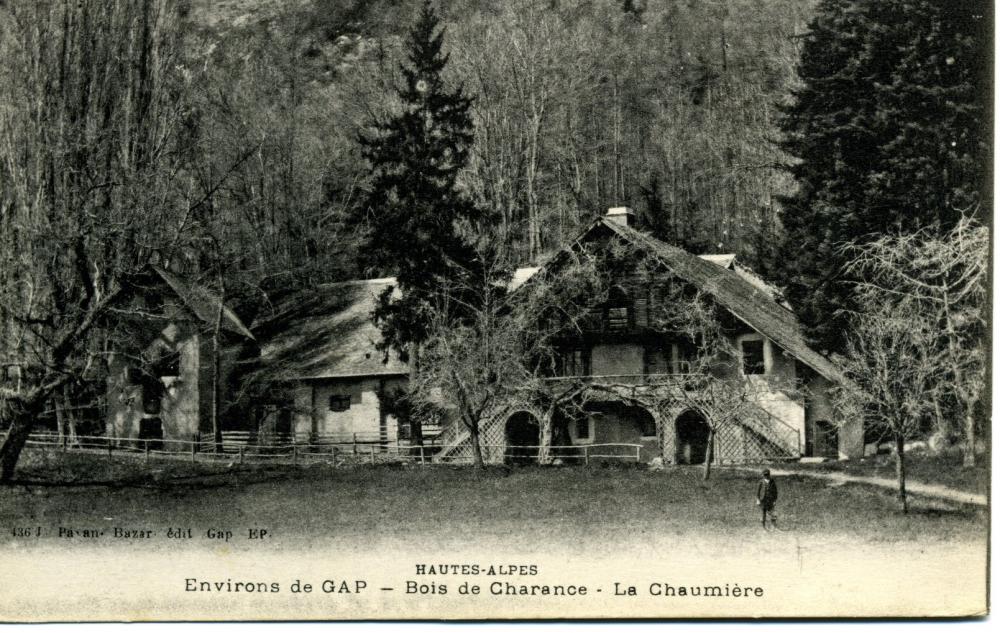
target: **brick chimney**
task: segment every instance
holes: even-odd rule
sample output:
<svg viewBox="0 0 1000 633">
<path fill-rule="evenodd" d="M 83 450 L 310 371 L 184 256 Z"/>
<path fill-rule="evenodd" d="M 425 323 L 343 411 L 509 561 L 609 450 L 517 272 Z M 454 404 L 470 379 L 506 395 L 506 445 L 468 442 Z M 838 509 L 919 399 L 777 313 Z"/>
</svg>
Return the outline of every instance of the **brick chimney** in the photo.
<svg viewBox="0 0 1000 633">
<path fill-rule="evenodd" d="M 634 226 L 635 222 L 635 214 L 632 208 L 628 207 L 612 207 L 608 209 L 606 216 L 609 220 L 625 226 Z"/>
</svg>

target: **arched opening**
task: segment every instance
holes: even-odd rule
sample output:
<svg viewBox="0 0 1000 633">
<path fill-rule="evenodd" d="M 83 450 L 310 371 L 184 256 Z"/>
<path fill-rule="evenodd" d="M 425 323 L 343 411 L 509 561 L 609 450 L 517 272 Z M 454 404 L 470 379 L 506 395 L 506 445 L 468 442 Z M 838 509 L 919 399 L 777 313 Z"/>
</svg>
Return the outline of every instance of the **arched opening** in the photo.
<svg viewBox="0 0 1000 633">
<path fill-rule="evenodd" d="M 632 407 L 629 409 L 635 430 L 640 440 L 655 440 L 657 435 L 655 419 L 649 411 L 640 407 Z"/>
<path fill-rule="evenodd" d="M 826 420 L 818 420 L 814 424 L 813 452 L 816 457 L 830 457 L 835 458 L 839 457 L 839 437 L 838 428 L 833 424 Z"/>
<path fill-rule="evenodd" d="M 505 427 L 506 445 L 505 462 L 509 464 L 527 464 L 537 461 L 540 439 L 540 426 L 538 421 L 532 414 L 525 411 L 514 413 L 507 421 Z"/>
<path fill-rule="evenodd" d="M 708 447 L 709 435 L 709 426 L 704 415 L 694 410 L 687 410 L 677 418 L 675 425 L 676 433 L 676 464 L 701 464 L 705 462 Z"/>
</svg>

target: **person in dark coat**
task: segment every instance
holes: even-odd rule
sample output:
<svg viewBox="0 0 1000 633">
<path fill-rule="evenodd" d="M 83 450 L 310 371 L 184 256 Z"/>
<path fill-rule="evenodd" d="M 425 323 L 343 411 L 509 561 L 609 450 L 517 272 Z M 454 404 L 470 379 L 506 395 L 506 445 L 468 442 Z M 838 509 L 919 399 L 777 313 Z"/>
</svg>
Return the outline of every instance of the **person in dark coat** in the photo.
<svg viewBox="0 0 1000 633">
<path fill-rule="evenodd" d="M 762 526 L 766 531 L 767 527 L 767 520 L 769 513 L 773 527 L 777 528 L 774 512 L 774 508 L 778 495 L 777 485 L 772 478 L 768 469 L 762 470 L 762 477 L 758 484 L 756 496 L 757 504 L 762 508 Z"/>
</svg>

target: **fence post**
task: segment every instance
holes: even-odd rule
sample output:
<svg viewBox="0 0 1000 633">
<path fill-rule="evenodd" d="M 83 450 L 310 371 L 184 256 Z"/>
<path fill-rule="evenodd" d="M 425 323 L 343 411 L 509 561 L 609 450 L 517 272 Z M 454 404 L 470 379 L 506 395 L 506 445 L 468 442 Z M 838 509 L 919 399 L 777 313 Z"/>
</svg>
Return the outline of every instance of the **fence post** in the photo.
<svg viewBox="0 0 1000 633">
<path fill-rule="evenodd" d="M 112 460 L 113 444 L 112 439 L 108 437 L 107 444 L 107 451 L 109 462 Z"/>
<path fill-rule="evenodd" d="M 641 446 L 636 446 L 636 463 L 640 463 L 641 461 Z"/>
<path fill-rule="evenodd" d="M 370 444 L 369 446 L 370 452 L 370 459 L 371 465 L 375 466 L 375 448 L 374 444 Z"/>
<path fill-rule="evenodd" d="M 583 445 L 584 453 L 585 465 L 589 465 L 589 445 Z"/>
<path fill-rule="evenodd" d="M 355 455 L 358 453 L 357 440 L 357 433 L 353 433 L 352 436 L 352 450 Z"/>
<path fill-rule="evenodd" d="M 144 451 L 145 461 L 148 465 L 150 459 L 149 440 L 147 439 L 145 440 L 144 441 Z"/>
<path fill-rule="evenodd" d="M 293 464 L 297 463 L 297 447 L 298 446 L 293 443 L 292 448 L 292 458 Z"/>
<path fill-rule="evenodd" d="M 191 447 L 191 459 L 192 463 L 195 462 L 196 458 L 196 454 L 197 444 L 196 442 L 192 442 Z"/>
<path fill-rule="evenodd" d="M 239 463 L 242 465 L 244 462 L 244 449 L 245 447 L 241 445 L 239 448 Z"/>
<path fill-rule="evenodd" d="M 419 449 L 420 457 L 420 461 L 421 465 L 425 465 L 425 457 L 424 446 L 420 444 Z"/>
</svg>

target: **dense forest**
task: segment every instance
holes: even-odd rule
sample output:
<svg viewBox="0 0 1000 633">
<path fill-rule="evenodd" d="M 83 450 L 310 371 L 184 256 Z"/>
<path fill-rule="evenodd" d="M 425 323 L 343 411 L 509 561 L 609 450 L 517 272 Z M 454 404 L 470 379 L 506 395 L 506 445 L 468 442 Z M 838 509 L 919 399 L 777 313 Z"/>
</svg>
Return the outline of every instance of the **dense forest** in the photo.
<svg viewBox="0 0 1000 633">
<path fill-rule="evenodd" d="M 503 231 L 526 264 L 540 260 L 608 206 L 631 205 L 658 236 L 698 251 L 736 252 L 752 265 L 766 255 L 777 236 L 776 197 L 790 192 L 790 179 L 781 168 L 788 159 L 776 145 L 775 116 L 794 83 L 799 37 L 809 17 L 810 4 L 793 0 L 718 2 L 527 1 L 498 3 L 464 0 L 440 3 L 450 80 L 472 97 L 476 141 L 461 184 L 475 200 L 501 214 Z M 186 51 L 197 80 L 197 120 L 205 174 L 229 173 L 226 185 L 213 195 L 213 210 L 244 270 L 268 269 L 312 282 L 385 272 L 359 269 L 353 246 L 365 220 L 359 207 L 368 172 L 360 156 L 359 135 L 399 107 L 394 98 L 405 35 L 421 3 L 317 0 L 298 3 L 192 3 L 187 18 L 198 28 Z"/>
</svg>

